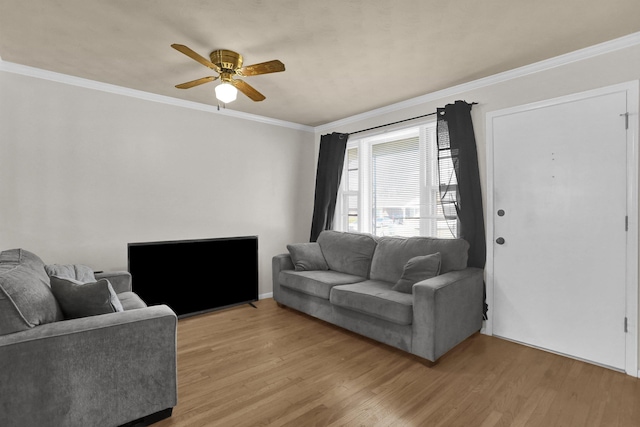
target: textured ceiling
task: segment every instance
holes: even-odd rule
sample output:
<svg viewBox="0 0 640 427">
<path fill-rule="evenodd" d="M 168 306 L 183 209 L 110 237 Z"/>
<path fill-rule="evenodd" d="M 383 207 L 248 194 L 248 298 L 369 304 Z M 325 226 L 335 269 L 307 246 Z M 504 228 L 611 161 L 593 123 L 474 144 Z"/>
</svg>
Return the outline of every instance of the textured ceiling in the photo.
<svg viewBox="0 0 640 427">
<path fill-rule="evenodd" d="M 640 0 L 634 0 L 456 0 L 452 1 L 416 0 L 235 0 L 0 0 L 0 58 L 5 61 L 172 97 L 213 105 L 217 104 L 213 91 L 217 81 L 186 90 L 175 89 L 174 85 L 213 74 L 210 70 L 171 48 L 172 43 L 184 44 L 206 57 L 214 49 L 231 49 L 243 54 L 247 65 L 278 58 L 287 66 L 284 73 L 249 77 L 245 80 L 267 97 L 266 101 L 255 103 L 240 95 L 226 108 L 307 125 L 315 126 L 539 61 L 640 31 Z"/>
</svg>

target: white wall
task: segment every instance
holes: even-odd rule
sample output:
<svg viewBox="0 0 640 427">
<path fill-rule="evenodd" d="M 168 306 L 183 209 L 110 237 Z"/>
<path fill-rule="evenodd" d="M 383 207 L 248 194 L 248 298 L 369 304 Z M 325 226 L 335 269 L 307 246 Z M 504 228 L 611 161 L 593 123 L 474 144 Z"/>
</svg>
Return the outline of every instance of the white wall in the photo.
<svg viewBox="0 0 640 427">
<path fill-rule="evenodd" d="M 286 243 L 308 241 L 311 220 L 315 174 L 313 134 L 305 131 L 159 103 L 6 72 L 0 72 L 0 250 L 19 247 L 33 251 L 47 263 L 82 263 L 99 270 L 127 269 L 127 242 L 259 235 L 259 294 L 271 293 L 271 256 L 286 251 Z"/>
</svg>

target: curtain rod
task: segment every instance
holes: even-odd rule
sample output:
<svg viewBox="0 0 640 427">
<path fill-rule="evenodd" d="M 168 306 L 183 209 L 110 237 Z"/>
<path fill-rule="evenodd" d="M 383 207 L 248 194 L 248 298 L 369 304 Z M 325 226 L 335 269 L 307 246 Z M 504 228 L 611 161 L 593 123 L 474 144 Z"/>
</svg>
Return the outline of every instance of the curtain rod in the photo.
<svg viewBox="0 0 640 427">
<path fill-rule="evenodd" d="M 384 127 L 409 121 L 430 116 L 437 114 L 437 112 L 438 111 L 426 114 L 398 121 L 377 126 L 348 133 L 348 135 L 351 135 L 371 130 L 373 130 Z M 477 105 L 477 102 L 472 102 L 471 105 Z"/>
</svg>

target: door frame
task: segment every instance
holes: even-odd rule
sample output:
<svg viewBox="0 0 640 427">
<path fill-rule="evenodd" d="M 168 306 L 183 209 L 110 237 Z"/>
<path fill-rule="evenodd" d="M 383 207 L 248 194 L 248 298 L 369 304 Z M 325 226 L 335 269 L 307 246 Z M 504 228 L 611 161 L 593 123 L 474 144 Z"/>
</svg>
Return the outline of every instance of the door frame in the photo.
<svg viewBox="0 0 640 427">
<path fill-rule="evenodd" d="M 628 120 L 627 143 L 627 207 L 628 225 L 626 245 L 626 304 L 627 332 L 625 342 L 625 372 L 632 377 L 640 377 L 638 366 L 638 307 L 639 303 L 638 280 L 638 191 L 639 187 L 638 176 L 638 144 L 640 84 L 637 80 L 606 87 L 490 112 L 486 114 L 486 177 L 487 181 L 486 207 L 487 239 L 485 277 L 488 312 L 482 333 L 493 336 L 494 278 L 494 242 L 496 238 L 494 230 L 495 213 L 494 196 L 494 144 L 493 121 L 499 117 L 544 108 L 560 104 L 613 93 L 626 92 Z M 624 126 L 624 114 L 621 118 L 621 125 Z"/>
</svg>

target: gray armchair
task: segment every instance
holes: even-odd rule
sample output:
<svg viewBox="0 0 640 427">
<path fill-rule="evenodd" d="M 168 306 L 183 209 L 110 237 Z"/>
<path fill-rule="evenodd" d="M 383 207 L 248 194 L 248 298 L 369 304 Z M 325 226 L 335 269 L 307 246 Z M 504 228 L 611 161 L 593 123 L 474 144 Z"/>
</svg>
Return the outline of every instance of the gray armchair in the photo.
<svg viewBox="0 0 640 427">
<path fill-rule="evenodd" d="M 118 426 L 142 419 L 153 421 L 169 416 L 177 401 L 176 366 L 176 314 L 165 305 L 148 307 L 131 290 L 131 276 L 127 272 L 97 274 L 96 279 L 109 278 L 125 311 L 65 320 L 49 286 L 43 263 L 38 257 L 26 251 L 18 249 L 0 253 L 0 425 L 5 427 L 18 426 Z"/>
</svg>

